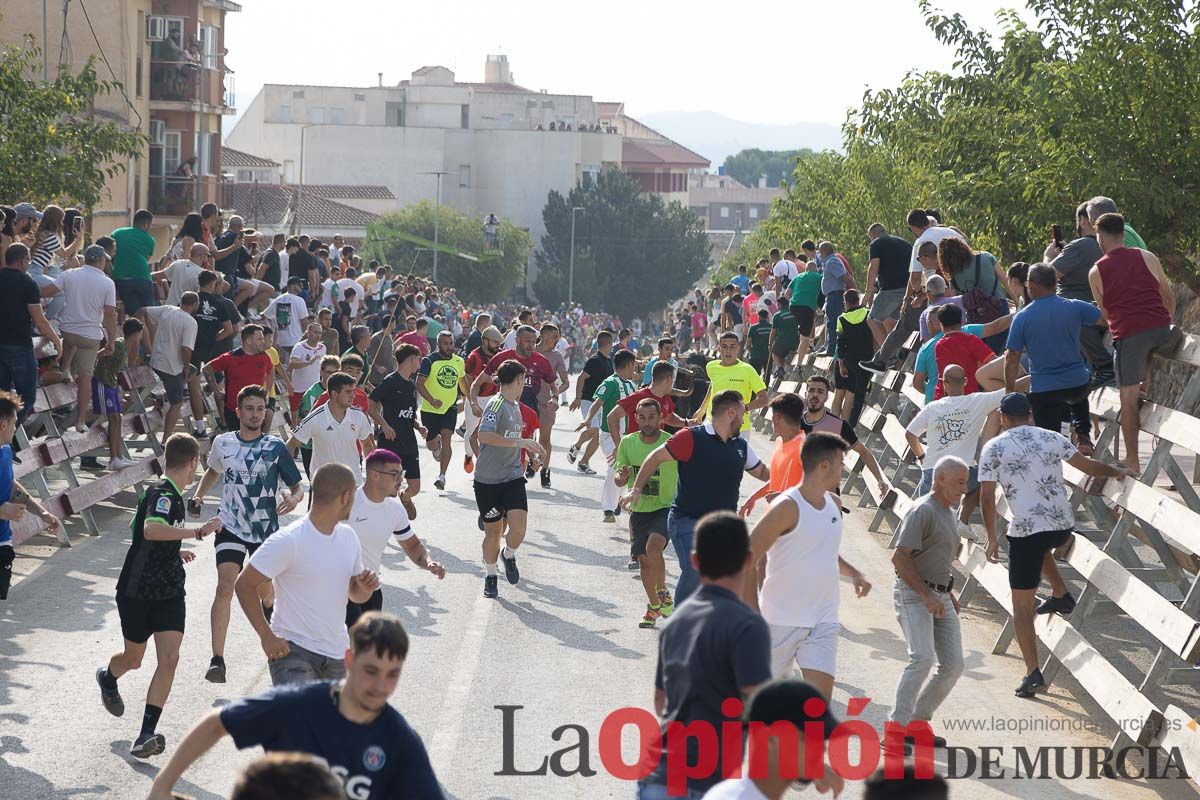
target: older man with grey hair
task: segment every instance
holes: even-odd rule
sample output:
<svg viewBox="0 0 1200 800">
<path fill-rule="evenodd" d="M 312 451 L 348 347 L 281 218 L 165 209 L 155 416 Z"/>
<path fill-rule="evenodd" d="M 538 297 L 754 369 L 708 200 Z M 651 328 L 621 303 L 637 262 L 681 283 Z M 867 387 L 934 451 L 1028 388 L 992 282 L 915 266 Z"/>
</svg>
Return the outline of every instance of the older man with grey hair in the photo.
<svg viewBox="0 0 1200 800">
<path fill-rule="evenodd" d="M 1096 196 L 1086 201 L 1087 214 L 1093 228 L 1102 215 L 1106 213 L 1120 213 L 1114 200 L 1105 196 Z M 1138 233 L 1126 221 L 1124 239 L 1124 246 L 1148 250 L 1146 243 Z"/>
<path fill-rule="evenodd" d="M 962 675 L 964 664 L 958 602 L 952 592 L 954 582 L 951 568 L 960 540 L 954 509 L 967 489 L 968 465 L 959 457 L 948 455 L 941 458 L 933 469 L 932 491 L 918 500 L 901 522 L 892 559 L 897 578 L 894 590 L 896 616 L 907 644 L 909 660 L 899 680 L 891 721 L 906 727 L 913 721 L 928 722 Z M 945 746 L 945 739 L 935 736 L 935 746 Z M 904 753 L 911 753 L 912 745 L 905 740 Z M 932 678 L 926 681 L 936 662 L 937 669 Z"/>
<path fill-rule="evenodd" d="M 838 320 L 844 310 L 844 293 L 846 289 L 855 287 L 853 276 L 836 252 L 833 244 L 823 240 L 818 247 L 817 261 L 822 273 L 821 291 L 825 298 L 826 332 L 836 331 Z M 836 349 L 836 336 L 827 335 L 826 355 L 833 356 Z"/>
<path fill-rule="evenodd" d="M 168 305 L 179 305 L 181 296 L 186 292 L 199 292 L 199 276 L 204 269 L 210 254 L 209 248 L 201 242 L 196 242 L 191 247 L 187 258 L 178 259 L 162 270 L 151 272 L 152 280 L 167 280 L 169 285 L 166 301 Z"/>
</svg>

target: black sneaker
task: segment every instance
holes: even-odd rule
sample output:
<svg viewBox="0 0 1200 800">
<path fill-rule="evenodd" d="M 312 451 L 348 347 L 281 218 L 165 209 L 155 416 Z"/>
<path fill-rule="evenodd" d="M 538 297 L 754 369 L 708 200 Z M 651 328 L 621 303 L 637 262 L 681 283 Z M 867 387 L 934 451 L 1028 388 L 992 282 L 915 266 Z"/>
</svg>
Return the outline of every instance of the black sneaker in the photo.
<svg viewBox="0 0 1200 800">
<path fill-rule="evenodd" d="M 484 585 L 483 596 L 487 598 L 498 598 L 498 575 L 486 575 Z"/>
<path fill-rule="evenodd" d="M 887 365 L 883 362 L 873 358 L 866 361 L 860 361 L 859 364 L 860 368 L 869 372 L 882 375 L 887 372 Z"/>
<path fill-rule="evenodd" d="M 1036 692 L 1045 688 L 1046 684 L 1040 669 L 1036 669 L 1025 678 L 1015 691 L 1015 696 L 1023 698 L 1029 698 L 1034 696 Z"/>
<path fill-rule="evenodd" d="M 1065 617 L 1070 615 L 1076 606 L 1076 601 L 1069 592 L 1061 597 L 1057 597 L 1051 596 L 1036 608 L 1035 613 L 1040 615 L 1057 613 Z"/>
<path fill-rule="evenodd" d="M 435 488 L 439 491 L 443 491 L 445 488 L 445 476 L 439 476 L 434 482 Z"/>
<path fill-rule="evenodd" d="M 465 437 L 466 435 L 466 431 L 465 426 L 460 426 L 456 429 L 456 433 L 460 436 Z"/>
<path fill-rule="evenodd" d="M 131 748 L 130 752 L 131 756 L 138 758 L 146 758 L 164 753 L 166 744 L 164 735 L 157 733 L 146 733 L 139 735 Z"/>
<path fill-rule="evenodd" d="M 210 661 L 210 665 L 207 670 L 205 676 L 206 680 L 213 683 L 226 683 L 226 667 L 223 658 L 215 656 Z"/>
<path fill-rule="evenodd" d="M 594 475 L 598 474 L 596 470 L 592 469 L 589 465 L 581 461 L 577 466 L 577 470 L 582 474 L 587 475 Z"/>
<path fill-rule="evenodd" d="M 532 479 L 535 473 L 535 468 L 530 464 L 526 469 L 524 478 L 525 477 L 526 481 Z"/>
<path fill-rule="evenodd" d="M 568 451 L 568 460 L 570 464 L 575 464 L 579 453 L 579 448 L 573 444 Z"/>
<path fill-rule="evenodd" d="M 97 457 L 93 456 L 82 456 L 80 459 L 80 469 L 103 469 L 102 465 L 99 462 Z"/>
<path fill-rule="evenodd" d="M 515 556 L 511 557 L 505 557 L 502 551 L 500 556 L 504 566 L 506 577 L 509 583 L 514 585 L 518 583 L 520 579 L 520 574 L 517 566 L 517 562 Z"/>
<path fill-rule="evenodd" d="M 603 521 L 606 523 L 616 523 L 616 517 L 614 512 L 605 510 L 604 515 Z"/>
<path fill-rule="evenodd" d="M 118 717 L 123 716 L 125 708 L 123 700 L 117 687 L 109 688 L 105 685 L 103 677 L 108 668 L 101 668 L 96 671 L 96 679 L 100 689 L 102 702 L 106 710 L 111 714 Z"/>
<path fill-rule="evenodd" d="M 542 488 L 551 488 L 550 470 L 546 469 L 542 469 L 540 475 L 541 484 Z"/>
</svg>

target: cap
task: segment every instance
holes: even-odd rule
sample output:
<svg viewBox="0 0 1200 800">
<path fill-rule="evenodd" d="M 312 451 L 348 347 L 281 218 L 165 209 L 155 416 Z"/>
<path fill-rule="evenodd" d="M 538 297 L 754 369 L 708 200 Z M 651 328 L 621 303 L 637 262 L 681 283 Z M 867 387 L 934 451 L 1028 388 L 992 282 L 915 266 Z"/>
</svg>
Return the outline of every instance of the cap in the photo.
<svg viewBox="0 0 1200 800">
<path fill-rule="evenodd" d="M 824 739 L 830 738 L 839 723 L 829 710 L 828 704 L 818 690 L 806 682 L 796 679 L 773 680 L 758 689 L 751 699 L 745 713 L 746 722 L 757 722 L 767 725 L 782 721 L 794 723 L 803 733 L 805 723 L 812 722 L 820 723 L 823 727 Z"/>
<path fill-rule="evenodd" d="M 104 247 L 94 244 L 87 247 L 84 252 L 84 257 L 85 263 L 94 263 L 98 261 L 103 264 L 103 259 L 108 259 L 108 254 Z"/>
<path fill-rule="evenodd" d="M 16 204 L 13 208 L 15 213 L 15 218 L 18 220 L 25 218 L 32 218 L 40 221 L 43 215 L 30 203 L 25 202 Z"/>
<path fill-rule="evenodd" d="M 946 280 L 940 275 L 935 274 L 928 277 L 925 285 L 926 289 L 930 294 L 937 295 L 944 295 L 947 288 Z"/>
<path fill-rule="evenodd" d="M 1001 401 L 1000 406 L 1001 413 L 1009 417 L 1020 418 L 1028 417 L 1032 412 L 1031 404 L 1026 394 L 1018 392 L 1012 392 L 1005 395 Z"/>
<path fill-rule="evenodd" d="M 503 336 L 497 327 L 493 325 L 490 325 L 482 331 L 481 336 L 490 340 L 495 341 L 502 342 L 504 338 Z"/>
</svg>

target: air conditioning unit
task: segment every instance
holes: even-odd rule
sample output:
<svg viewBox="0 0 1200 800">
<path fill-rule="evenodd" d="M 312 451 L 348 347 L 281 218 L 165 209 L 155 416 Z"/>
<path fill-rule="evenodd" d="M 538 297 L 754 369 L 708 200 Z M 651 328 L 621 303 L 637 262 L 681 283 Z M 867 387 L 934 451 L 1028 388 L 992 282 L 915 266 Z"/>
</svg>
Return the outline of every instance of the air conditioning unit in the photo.
<svg viewBox="0 0 1200 800">
<path fill-rule="evenodd" d="M 150 140 L 152 145 L 161 146 L 165 145 L 165 121 L 152 119 L 149 124 Z"/>
<path fill-rule="evenodd" d="M 147 29 L 146 36 L 148 41 L 155 42 L 161 42 L 165 40 L 166 36 L 166 21 L 165 17 L 152 15 L 147 18 Z"/>
</svg>

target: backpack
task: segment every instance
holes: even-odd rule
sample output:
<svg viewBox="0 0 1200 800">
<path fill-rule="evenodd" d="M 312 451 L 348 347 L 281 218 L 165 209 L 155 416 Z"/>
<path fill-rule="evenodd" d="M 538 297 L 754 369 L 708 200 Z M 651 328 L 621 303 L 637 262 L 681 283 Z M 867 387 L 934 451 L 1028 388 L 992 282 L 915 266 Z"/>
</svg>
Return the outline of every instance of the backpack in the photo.
<svg viewBox="0 0 1200 800">
<path fill-rule="evenodd" d="M 993 293 L 984 292 L 980 285 L 981 256 L 977 253 L 974 258 L 974 287 L 968 292 L 964 294 L 952 276 L 951 284 L 961 295 L 968 322 L 976 324 L 984 324 L 992 321 L 1008 313 L 1007 301 L 993 296 L 999 280 L 993 273 Z"/>
</svg>

